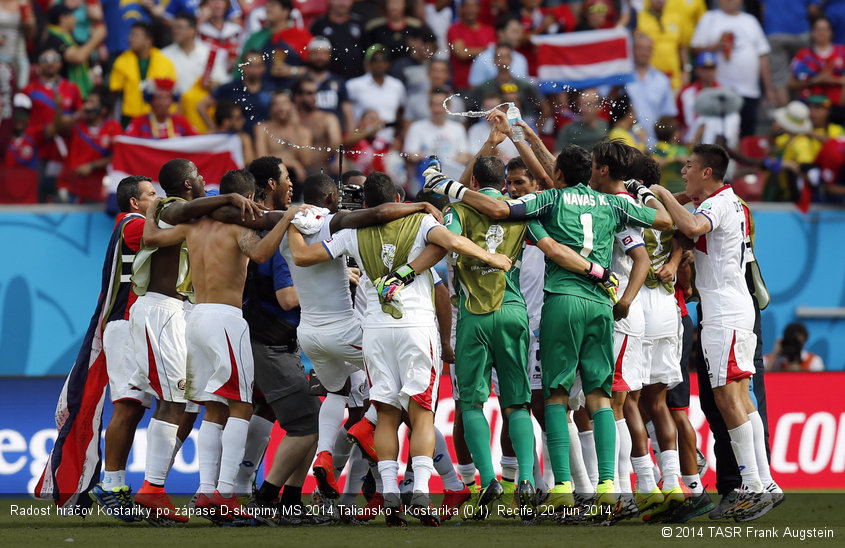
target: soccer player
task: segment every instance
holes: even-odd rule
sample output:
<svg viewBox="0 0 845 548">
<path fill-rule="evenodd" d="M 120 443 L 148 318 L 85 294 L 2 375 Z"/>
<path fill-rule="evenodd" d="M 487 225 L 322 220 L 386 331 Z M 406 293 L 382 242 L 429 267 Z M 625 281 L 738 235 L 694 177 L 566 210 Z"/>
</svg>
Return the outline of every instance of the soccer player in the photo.
<svg viewBox="0 0 845 548">
<path fill-rule="evenodd" d="M 613 374 L 612 359 L 612 307 L 606 293 L 584 277 L 566 270 L 553 261 L 547 261 L 545 290 L 547 294 L 541 318 L 541 354 L 544 394 L 546 398 L 546 425 L 550 456 L 556 483 L 553 493 L 561 496 L 561 504 L 573 506 L 569 467 L 569 439 L 566 415 L 566 406 L 576 373 L 580 373 L 588 407 L 595 423 L 600 483 L 597 489 L 597 503 L 614 505 L 615 426 L 609 398 Z M 586 163 L 583 148 L 565 150 L 557 159 L 555 166 L 556 186 L 571 185 L 565 188 L 554 188 L 516 200 L 501 201 L 473 191 L 436 173 L 426 172 L 426 188 L 462 201 L 495 219 L 539 219 L 545 223 L 541 226 L 534 224 L 529 229 L 537 241 L 547 236 L 574 249 L 581 249 L 581 255 L 608 269 L 614 233 L 627 223 L 664 229 L 671 227 L 671 219 L 653 195 L 644 188 L 636 188 L 650 207 L 641 207 L 619 197 L 599 193 L 585 186 L 583 181 L 563 181 L 562 172 L 568 162 Z"/>
<path fill-rule="evenodd" d="M 722 517 L 762 516 L 773 503 L 769 492 L 770 471 L 766 456 L 763 423 L 749 395 L 749 380 L 753 374 L 756 337 L 753 331 L 755 312 L 745 279 L 745 241 L 749 229 L 742 205 L 730 186 L 723 182 L 729 159 L 725 150 L 720 145 L 696 145 L 682 173 L 685 183 L 685 192 L 677 198 L 661 186 L 654 188 L 672 215 L 679 231 L 695 241 L 696 286 L 701 297 L 702 313 L 701 344 L 707 370 L 717 407 L 725 421 L 742 478 L 742 486 L 727 495 L 730 505 L 722 513 Z M 682 204 L 691 201 L 696 208 L 694 214 L 687 211 Z"/>
<path fill-rule="evenodd" d="M 289 230 L 288 239 L 296 264 L 304 266 L 330 260 L 342 254 L 352 255 L 369 278 L 364 284 L 368 302 L 363 341 L 364 359 L 371 384 L 370 399 L 377 404 L 378 420 L 375 435 L 378 468 L 382 477 L 387 524 L 401 526 L 408 524 L 399 511 L 400 501 L 397 479 L 398 440 L 396 436 L 403 410 L 408 412 L 412 429 L 410 451 L 415 477 L 411 511 L 419 517 L 424 525 L 439 526 L 439 519 L 431 512 L 428 482 L 434 468 L 432 458 L 435 449 L 433 414 L 440 370 L 439 343 L 432 299 L 433 287 L 428 268 L 444 255 L 440 250 L 424 251 L 427 244 L 442 245 L 454 251 L 471 255 L 496 268 L 510 269 L 511 264 L 507 256 L 490 254 L 466 239 L 451 233 L 430 216 L 416 214 L 381 226 L 336 233 L 331 240 L 306 246 L 297 230 Z M 367 177 L 364 186 L 364 200 L 367 207 L 398 200 L 394 184 L 386 174 L 376 172 Z M 370 280 L 389 275 L 396 265 L 401 265 L 390 278 L 402 278 L 410 282 L 417 267 L 422 274 L 401 292 L 401 300 L 388 301 Z M 417 265 L 407 265 L 422 253 L 428 253 Z"/>
<path fill-rule="evenodd" d="M 177 443 L 176 438 L 179 423 L 185 410 L 186 364 L 184 293 L 189 293 L 190 268 L 187 261 L 187 254 L 180 245 L 158 246 L 157 236 L 145 234 L 141 248 L 133 263 L 133 291 L 139 296 L 129 315 L 136 369 L 129 383 L 153 395 L 159 402 L 147 430 L 147 452 L 144 484 L 135 496 L 135 503 L 153 510 L 156 519 L 185 522 L 187 517 L 177 513 L 164 489 L 164 484 Z M 184 159 L 172 159 L 162 166 L 158 179 L 168 198 L 158 203 L 153 215 L 149 215 L 146 224 L 166 228 L 206 215 L 224 205 L 231 204 L 241 209 L 245 218 L 247 210 L 252 215 L 261 215 L 260 207 L 237 193 L 205 198 L 204 180 L 193 163 Z"/>
</svg>

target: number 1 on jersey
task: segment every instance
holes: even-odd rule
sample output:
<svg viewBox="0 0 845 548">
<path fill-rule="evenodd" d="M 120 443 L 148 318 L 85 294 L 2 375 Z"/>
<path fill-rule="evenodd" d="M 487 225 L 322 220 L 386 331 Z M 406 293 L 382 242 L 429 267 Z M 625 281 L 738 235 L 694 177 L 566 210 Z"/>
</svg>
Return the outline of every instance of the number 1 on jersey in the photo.
<svg viewBox="0 0 845 548">
<path fill-rule="evenodd" d="M 580 216 L 580 221 L 582 225 L 584 238 L 583 241 L 583 246 L 580 253 L 583 257 L 587 258 L 593 249 L 594 238 L 593 229 L 593 223 L 592 214 L 588 213 L 585 213 Z"/>
</svg>

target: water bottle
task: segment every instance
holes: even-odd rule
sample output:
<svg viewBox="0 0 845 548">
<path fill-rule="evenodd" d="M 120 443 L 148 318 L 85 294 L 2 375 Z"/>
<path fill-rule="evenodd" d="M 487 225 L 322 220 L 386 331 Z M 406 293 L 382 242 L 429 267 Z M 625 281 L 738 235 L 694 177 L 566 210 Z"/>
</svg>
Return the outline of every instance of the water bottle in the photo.
<svg viewBox="0 0 845 548">
<path fill-rule="evenodd" d="M 436 155 L 430 155 L 428 159 L 427 169 L 428 168 L 433 167 L 438 171 L 442 171 L 441 167 L 441 163 Z"/>
<path fill-rule="evenodd" d="M 512 129 L 512 140 L 514 143 L 522 141 L 525 139 L 524 131 L 521 126 L 516 124 L 521 120 L 521 115 L 519 110 L 514 103 L 510 103 L 507 112 L 507 116 L 508 122 Z"/>
</svg>

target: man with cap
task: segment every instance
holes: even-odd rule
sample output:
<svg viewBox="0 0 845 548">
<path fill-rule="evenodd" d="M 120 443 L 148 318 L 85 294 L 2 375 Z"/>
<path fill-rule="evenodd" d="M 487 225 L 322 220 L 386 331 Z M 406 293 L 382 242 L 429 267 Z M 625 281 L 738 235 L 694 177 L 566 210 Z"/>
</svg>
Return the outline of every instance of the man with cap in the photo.
<svg viewBox="0 0 845 548">
<path fill-rule="evenodd" d="M 190 136 L 197 135 L 196 129 L 180 114 L 171 114 L 170 109 L 176 99 L 175 89 L 175 81 L 168 79 L 155 79 L 144 91 L 144 97 L 151 107 L 151 112 L 134 118 L 127 128 L 126 135 L 137 137 L 157 139 L 164 139 L 181 136 Z"/>
<path fill-rule="evenodd" d="M 385 47 L 381 44 L 373 44 L 367 49 L 364 57 L 366 74 L 357 78 L 352 79 L 347 82 L 347 89 L 356 119 L 359 119 L 367 110 L 375 110 L 385 125 L 376 136 L 386 142 L 394 142 L 393 148 L 398 150 L 402 148 L 394 139 L 400 139 L 404 131 L 405 122 L 403 118 L 404 109 L 406 105 L 406 90 L 404 85 L 397 79 L 388 74 L 390 66 L 390 57 Z"/>
<path fill-rule="evenodd" d="M 38 155 L 39 143 L 42 139 L 43 133 L 33 126 L 29 125 L 30 114 L 32 107 L 32 100 L 25 93 L 16 93 L 13 100 L 13 119 L 12 136 L 5 154 L 3 168 L 9 182 L 14 184 L 0 184 L 0 203 L 37 203 L 38 174 Z"/>
<path fill-rule="evenodd" d="M 88 60 L 91 55 L 106 38 L 107 31 L 102 19 L 102 10 L 98 9 L 97 17 L 92 17 L 89 11 L 89 18 L 92 24 L 89 41 L 81 45 L 74 40 L 72 33 L 77 24 L 77 20 L 71 9 L 62 3 L 58 3 L 50 8 L 48 12 L 48 21 L 49 25 L 42 45 L 42 49 L 54 49 L 61 55 L 65 63 L 62 74 L 79 87 L 84 98 L 93 85 L 89 73 Z"/>
<path fill-rule="evenodd" d="M 340 120 L 343 132 L 351 131 L 355 126 L 355 120 L 346 87 L 346 78 L 335 73 L 332 68 L 332 42 L 324 36 L 316 36 L 308 43 L 306 62 L 306 75 L 312 78 L 317 85 L 316 105 L 318 109 L 334 114 Z"/>
<path fill-rule="evenodd" d="M 678 115 L 684 127 L 683 139 L 684 143 L 696 143 L 706 135 L 715 132 L 720 132 L 727 137 L 732 134 L 733 138 L 728 138 L 729 142 L 737 140 L 740 120 L 738 113 L 727 114 L 724 119 L 714 116 L 699 116 L 695 110 L 695 101 L 699 93 L 705 89 L 722 87 L 716 80 L 717 56 L 712 52 L 706 51 L 699 54 L 696 58 L 695 81 L 683 87 L 678 95 L 677 102 Z M 700 137 L 695 137 L 700 128 L 704 128 Z"/>
</svg>

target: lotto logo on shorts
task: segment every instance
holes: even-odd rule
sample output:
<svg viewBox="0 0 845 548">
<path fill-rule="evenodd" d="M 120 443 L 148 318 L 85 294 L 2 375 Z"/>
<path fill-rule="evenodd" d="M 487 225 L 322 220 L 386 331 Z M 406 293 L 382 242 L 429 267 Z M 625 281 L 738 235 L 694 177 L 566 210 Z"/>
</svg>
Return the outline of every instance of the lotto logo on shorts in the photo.
<svg viewBox="0 0 845 548">
<path fill-rule="evenodd" d="M 633 240 L 631 236 L 625 236 L 627 237 L 623 238 L 623 245 L 627 245 L 631 244 Z"/>
</svg>

